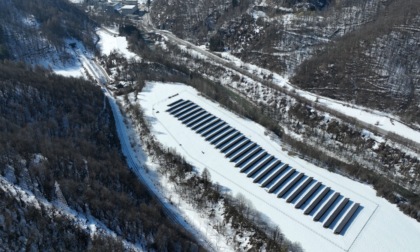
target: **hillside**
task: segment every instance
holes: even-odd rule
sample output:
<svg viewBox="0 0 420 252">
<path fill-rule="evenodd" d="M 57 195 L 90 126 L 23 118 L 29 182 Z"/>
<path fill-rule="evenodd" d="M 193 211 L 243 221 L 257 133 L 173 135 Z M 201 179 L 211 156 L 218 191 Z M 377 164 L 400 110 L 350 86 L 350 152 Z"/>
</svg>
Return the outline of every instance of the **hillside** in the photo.
<svg viewBox="0 0 420 252">
<path fill-rule="evenodd" d="M 15 0 L 0 0 L 0 59 L 7 58 L 17 61 L 22 61 L 32 65 L 41 65 L 46 68 L 62 69 L 63 68 L 75 67 L 78 63 L 77 58 L 75 58 L 69 44 L 79 41 L 82 42 L 86 49 L 95 52 L 96 50 L 95 42 L 97 41 L 94 31 L 96 24 L 88 18 L 84 12 L 75 6 L 64 0 L 37 0 L 33 1 Z"/>
<path fill-rule="evenodd" d="M 126 166 L 120 152 L 120 148 L 111 111 L 106 99 L 99 88 L 83 80 L 56 76 L 40 69 L 31 70 L 24 66 L 11 63 L 2 63 L 0 67 L 1 108 L 0 113 L 0 174 L 10 183 L 33 195 L 38 201 L 47 202 L 64 212 L 69 211 L 85 217 L 89 220 L 98 220 L 92 224 L 114 233 L 118 240 L 100 236 L 96 239 L 105 239 L 112 244 L 121 239 L 137 247 L 147 249 L 181 251 L 197 250 L 199 248 L 188 235 L 178 231 L 165 216 L 159 206 L 151 197 Z M 94 236 L 89 237 L 89 230 L 80 230 L 69 220 L 64 217 L 45 215 L 45 209 L 26 203 L 18 197 L 14 198 L 2 187 L 1 205 L 8 207 L 1 209 L 1 247 L 11 250 L 27 247 L 38 249 L 77 250 L 87 248 L 87 244 L 94 241 Z M 72 236 L 79 235 L 85 238 L 72 243 L 67 242 Z M 43 242 L 46 236 L 52 236 L 48 243 Z M 29 240 L 28 233 L 35 233 Z M 47 228 L 45 222 L 53 226 Z M 36 233 L 44 234 L 36 237 Z M 42 217 L 34 220 L 37 215 Z"/>
<path fill-rule="evenodd" d="M 157 27 L 170 30 L 180 37 L 199 44 L 210 43 L 210 50 L 228 50 L 234 55 L 246 61 L 290 77 L 293 84 L 312 92 L 329 97 L 347 101 L 400 116 L 406 123 L 419 123 L 416 109 L 419 105 L 417 97 L 419 88 L 418 65 L 418 19 L 418 1 L 343 1 L 287 1 L 283 0 L 205 1 L 165 1 L 155 0 L 153 4 L 151 14 L 153 22 Z M 372 96 L 376 99 L 365 99 Z"/>
<path fill-rule="evenodd" d="M 404 5 L 397 1 L 392 1 L 381 10 L 377 18 L 356 30 L 347 34 L 299 66 L 292 80 L 293 83 L 311 92 L 361 105 L 382 111 L 399 115 L 405 122 L 418 124 L 420 120 L 419 108 L 420 104 L 420 64 L 419 60 L 420 30 L 420 16 L 418 12 L 420 5 L 418 1 L 404 1 Z"/>
</svg>

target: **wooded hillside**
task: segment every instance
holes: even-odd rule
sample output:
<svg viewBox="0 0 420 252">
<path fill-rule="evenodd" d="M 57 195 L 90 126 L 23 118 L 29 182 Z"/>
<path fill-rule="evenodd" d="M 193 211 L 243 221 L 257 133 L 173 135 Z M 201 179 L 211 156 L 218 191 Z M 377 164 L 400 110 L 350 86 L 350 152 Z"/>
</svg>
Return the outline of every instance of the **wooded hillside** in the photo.
<svg viewBox="0 0 420 252">
<path fill-rule="evenodd" d="M 84 80 L 57 76 L 41 69 L 29 69 L 25 65 L 13 63 L 0 64 L 0 175 L 5 177 L 8 181 L 34 194 L 37 198 L 66 206 L 75 211 L 96 218 L 121 238 L 133 243 L 143 244 L 148 250 L 167 251 L 196 251 L 200 248 L 188 235 L 181 232 L 168 221 L 158 204 L 154 201 L 127 166 L 121 154 L 111 110 L 100 88 Z M 51 249 L 62 250 L 78 250 L 86 247 L 86 239 L 76 240 L 72 243 L 58 242 L 71 231 L 63 227 L 68 221 L 44 219 L 36 222 L 40 223 L 44 221 L 61 228 L 46 228 L 45 224 L 33 224 L 32 218 L 44 214 L 28 206 L 16 206 L 15 201 L 7 197 L 0 197 L 0 204 L 6 207 L 0 213 L 0 231 L 0 244 L 7 250 L 17 250 L 32 246 L 37 250 Z M 45 244 L 43 236 L 51 236 L 51 229 L 55 229 L 49 243 Z M 41 234 L 27 239 L 28 232 Z M 24 214 L 28 211 L 35 211 L 30 217 Z M 13 214 L 17 207 L 19 214 Z M 81 236 L 87 236 L 81 231 Z M 21 222 L 29 223 L 24 226 Z"/>
</svg>

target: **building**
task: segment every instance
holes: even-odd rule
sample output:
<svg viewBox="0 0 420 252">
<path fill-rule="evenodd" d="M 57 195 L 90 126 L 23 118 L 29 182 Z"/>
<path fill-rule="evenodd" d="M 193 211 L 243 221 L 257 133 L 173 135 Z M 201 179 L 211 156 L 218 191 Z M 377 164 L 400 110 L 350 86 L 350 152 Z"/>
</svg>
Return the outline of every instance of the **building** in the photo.
<svg viewBox="0 0 420 252">
<path fill-rule="evenodd" d="M 138 5 L 138 1 L 136 0 L 124 0 L 121 2 L 125 5 Z"/>
<path fill-rule="evenodd" d="M 120 10 L 122 15 L 131 15 L 138 11 L 138 7 L 137 4 L 135 5 L 126 5 L 122 6 Z"/>
<path fill-rule="evenodd" d="M 108 2 L 106 3 L 105 3 L 104 7 L 107 12 L 113 12 L 117 11 L 122 7 L 121 3 L 117 2 Z"/>
</svg>

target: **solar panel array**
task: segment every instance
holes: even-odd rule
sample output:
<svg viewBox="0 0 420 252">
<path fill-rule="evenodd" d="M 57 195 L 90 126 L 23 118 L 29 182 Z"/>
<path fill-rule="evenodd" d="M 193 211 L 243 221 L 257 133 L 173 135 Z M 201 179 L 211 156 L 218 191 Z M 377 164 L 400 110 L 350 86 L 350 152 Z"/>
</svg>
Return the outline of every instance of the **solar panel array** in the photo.
<svg viewBox="0 0 420 252">
<path fill-rule="evenodd" d="M 257 183 L 263 188 L 267 188 L 268 193 L 276 194 L 278 198 L 284 198 L 287 203 L 294 204 L 296 209 L 302 209 L 304 214 L 313 216 L 313 220 L 322 223 L 324 228 L 334 228 L 334 234 L 341 234 L 346 227 L 350 226 L 357 214 L 356 213 L 361 210 L 360 204 L 354 202 L 331 189 L 315 179 L 300 172 L 268 153 L 256 143 L 253 142 L 238 131 L 219 118 L 208 112 L 190 100 L 180 99 L 169 104 L 166 111 L 175 117 L 187 127 L 199 134 L 223 153 L 227 159 L 234 163 L 237 168 L 255 183 Z"/>
</svg>

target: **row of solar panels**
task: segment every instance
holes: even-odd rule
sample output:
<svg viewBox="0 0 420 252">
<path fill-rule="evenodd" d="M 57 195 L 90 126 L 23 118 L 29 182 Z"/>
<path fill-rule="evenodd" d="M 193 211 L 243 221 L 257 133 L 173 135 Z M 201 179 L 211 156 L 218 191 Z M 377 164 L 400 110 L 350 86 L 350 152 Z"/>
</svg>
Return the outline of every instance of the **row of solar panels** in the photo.
<svg viewBox="0 0 420 252">
<path fill-rule="evenodd" d="M 277 194 L 277 198 L 284 198 L 289 203 L 295 204 L 295 208 L 304 210 L 305 215 L 314 214 L 313 221 L 323 222 L 324 228 L 332 228 L 336 226 L 334 233 L 339 234 L 343 231 L 345 227 L 349 226 L 355 217 L 357 212 L 361 210 L 360 204 L 353 202 L 327 187 L 320 182 L 316 181 L 313 177 L 309 177 L 277 159 L 268 153 L 258 145 L 246 137 L 240 132 L 230 126 L 224 121 L 209 113 L 196 104 L 188 100 L 181 99 L 169 104 L 167 111 L 188 127 L 195 131 L 218 149 L 239 168 L 241 173 L 245 173 L 247 177 L 252 178 L 254 183 L 259 183 L 261 187 L 267 188 L 268 192 Z"/>
</svg>

